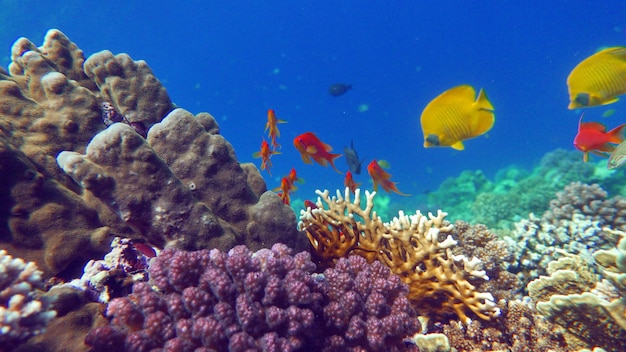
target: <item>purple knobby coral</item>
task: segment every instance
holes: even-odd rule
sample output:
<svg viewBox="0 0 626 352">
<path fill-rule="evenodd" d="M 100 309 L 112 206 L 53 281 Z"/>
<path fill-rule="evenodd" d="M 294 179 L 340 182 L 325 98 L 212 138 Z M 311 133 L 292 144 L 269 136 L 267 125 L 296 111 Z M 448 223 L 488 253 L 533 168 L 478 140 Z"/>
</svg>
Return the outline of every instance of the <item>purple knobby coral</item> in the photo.
<svg viewBox="0 0 626 352">
<path fill-rule="evenodd" d="M 131 296 L 113 299 L 108 305 L 106 314 L 111 320 L 111 325 L 93 329 L 84 340 L 95 351 L 113 350 L 144 351 L 160 348 L 170 351 L 284 351 L 321 350 L 334 351 L 397 350 L 404 349 L 403 338 L 416 332 L 420 326 L 406 298 L 407 287 L 385 267 L 378 263 L 370 265 L 360 257 L 341 260 L 336 269 L 329 269 L 322 275 L 314 273 L 315 265 L 306 251 L 291 256 L 291 249 L 282 244 L 276 244 L 270 249 L 261 249 L 254 254 L 244 246 L 238 246 L 225 253 L 215 249 L 190 252 L 174 249 L 166 249 L 156 258 L 149 269 L 151 283 L 135 282 Z"/>
<path fill-rule="evenodd" d="M 399 276 L 392 274 L 389 268 L 376 260 L 370 265 L 362 256 L 354 255 L 347 258 L 339 259 L 334 268 L 325 269 L 324 278 L 319 284 L 326 300 L 323 310 L 324 347 L 320 350 L 327 351 L 399 351 L 408 349 L 403 342 L 404 337 L 415 334 L 421 328 L 415 312 L 406 296 L 408 292 L 408 286 L 401 281 Z"/>
</svg>

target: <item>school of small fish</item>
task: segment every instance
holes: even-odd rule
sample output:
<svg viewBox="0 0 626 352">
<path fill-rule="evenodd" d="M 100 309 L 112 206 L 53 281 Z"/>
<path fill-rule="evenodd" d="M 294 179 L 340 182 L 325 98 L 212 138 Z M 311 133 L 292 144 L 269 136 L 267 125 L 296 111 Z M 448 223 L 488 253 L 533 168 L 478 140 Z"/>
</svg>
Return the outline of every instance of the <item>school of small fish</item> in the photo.
<svg viewBox="0 0 626 352">
<path fill-rule="evenodd" d="M 465 149 L 464 141 L 484 135 L 491 130 L 495 122 L 495 110 L 482 87 L 477 93 L 473 86 L 464 84 L 450 88 L 431 100 L 422 111 L 420 118 L 425 148 L 438 147 L 449 147 L 460 151 Z M 621 95 L 626 94 L 626 47 L 610 47 L 601 50 L 583 60 L 574 67 L 567 78 L 569 97 L 568 110 L 590 108 L 615 103 Z M 325 167 L 330 166 L 337 172 L 344 175 L 344 186 L 354 193 L 363 184 L 354 180 L 354 175 L 360 175 L 364 159 L 359 157 L 352 140 L 349 147 L 344 147 L 344 154 L 332 153 L 333 147 L 324 142 L 313 132 L 307 131 L 296 136 L 293 141 L 294 148 L 299 152 L 304 163 L 311 164 L 316 163 Z M 578 130 L 573 142 L 574 147 L 583 153 L 583 160 L 587 163 L 590 154 L 608 158 L 607 169 L 615 169 L 626 163 L 626 123 L 618 125 L 609 130 L 603 123 L 583 120 L 585 113 L 581 113 L 578 124 Z M 253 156 L 261 159 L 260 170 L 266 170 L 271 177 L 271 157 L 280 154 L 278 140 L 280 132 L 277 126 L 288 122 L 277 118 L 274 109 L 268 109 L 265 129 L 269 142 L 263 137 L 260 148 Z M 367 166 L 367 171 L 371 179 L 375 192 L 380 187 L 387 192 L 392 192 L 405 196 L 410 195 L 400 191 L 391 179 L 391 174 L 384 170 L 390 167 L 386 161 L 373 159 Z M 274 190 L 285 204 L 290 204 L 291 196 L 297 189 L 296 183 L 304 183 L 302 179 L 297 177 L 296 168 L 292 168 L 288 175 L 280 178 L 280 185 Z M 329 86 L 329 95 L 339 97 L 351 89 L 352 85 L 336 83 Z M 340 171 L 335 164 L 336 159 L 344 156 L 349 169 L 344 172 Z M 608 117 L 614 114 L 615 110 L 610 110 L 601 116 Z M 307 200 L 304 207 L 316 207 L 313 203 Z"/>
</svg>

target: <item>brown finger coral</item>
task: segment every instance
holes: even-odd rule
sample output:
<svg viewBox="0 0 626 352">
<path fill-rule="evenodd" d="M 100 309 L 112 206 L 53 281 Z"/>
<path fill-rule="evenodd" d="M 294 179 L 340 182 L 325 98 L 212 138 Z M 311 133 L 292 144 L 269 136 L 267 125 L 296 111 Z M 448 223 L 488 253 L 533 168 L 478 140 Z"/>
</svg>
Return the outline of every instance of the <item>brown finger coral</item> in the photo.
<svg viewBox="0 0 626 352">
<path fill-rule="evenodd" d="M 365 208 L 361 208 L 361 194 L 358 189 L 352 202 L 350 198 L 350 192 L 347 188 L 342 196 L 338 190 L 336 197 L 329 197 L 329 191 L 316 191 L 319 196 L 315 209 L 309 208 L 301 212 L 299 226 L 307 235 L 315 253 L 323 264 L 332 265 L 340 258 L 352 254 L 359 254 L 371 261 L 378 260 L 385 264 L 409 286 L 408 297 L 420 314 L 430 316 L 454 313 L 464 322 L 470 322 L 468 311 L 483 319 L 489 320 L 500 313 L 491 294 L 486 292 L 477 292 L 474 285 L 467 281 L 471 278 L 489 279 L 483 270 L 479 270 L 480 260 L 462 255 L 454 256 L 451 249 L 458 243 L 450 236 L 453 226 L 444 220 L 447 213 L 439 211 L 436 216 L 432 214 L 423 215 L 418 211 L 412 215 L 405 215 L 402 211 L 391 221 L 387 223 L 383 222 L 373 209 L 375 192 L 365 192 L 366 204 Z"/>
</svg>

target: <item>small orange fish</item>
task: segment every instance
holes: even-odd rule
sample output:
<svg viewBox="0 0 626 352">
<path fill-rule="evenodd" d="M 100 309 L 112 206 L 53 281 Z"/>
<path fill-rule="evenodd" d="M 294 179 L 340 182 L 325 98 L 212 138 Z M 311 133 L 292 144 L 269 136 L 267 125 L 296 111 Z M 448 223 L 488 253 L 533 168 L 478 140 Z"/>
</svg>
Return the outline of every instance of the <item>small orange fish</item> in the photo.
<svg viewBox="0 0 626 352">
<path fill-rule="evenodd" d="M 329 163 L 338 173 L 342 173 L 334 166 L 334 159 L 335 159 L 343 155 L 330 153 L 332 150 L 331 146 L 322 142 L 313 132 L 306 132 L 296 137 L 293 142 L 295 147 L 301 154 L 302 160 L 307 164 L 312 164 L 311 158 L 321 165 L 326 167 Z"/>
<path fill-rule="evenodd" d="M 589 158 L 589 152 L 602 157 L 608 157 L 610 153 L 614 151 L 616 144 L 619 144 L 624 141 L 626 133 L 626 124 L 623 124 L 607 132 L 606 126 L 598 122 L 582 122 L 584 112 L 581 116 L 579 121 L 578 132 L 573 141 L 575 148 L 583 152 L 583 161 L 587 162 Z"/>
<path fill-rule="evenodd" d="M 345 186 L 349 188 L 352 193 L 355 193 L 356 189 L 362 184 L 360 183 L 356 183 L 354 179 L 353 178 L 351 171 L 348 170 L 345 175 L 344 184 Z"/>
<path fill-rule="evenodd" d="M 374 184 L 374 190 L 377 191 L 378 189 L 378 184 L 380 184 L 383 189 L 388 192 L 392 191 L 400 195 L 407 196 L 411 194 L 406 194 L 399 191 L 396 186 L 395 182 L 390 181 L 391 175 L 382 168 L 375 159 L 367 167 L 368 172 L 372 179 Z"/>
<path fill-rule="evenodd" d="M 293 167 L 287 177 L 289 181 L 292 186 L 292 190 L 294 190 L 294 191 L 298 188 L 295 186 L 295 182 L 301 183 L 305 183 L 303 179 L 298 177 L 296 171 Z"/>
<path fill-rule="evenodd" d="M 281 147 L 276 141 L 279 136 L 280 138 L 280 133 L 277 125 L 281 123 L 287 123 L 287 120 L 279 120 L 276 118 L 275 113 L 273 109 L 269 109 L 267 115 L 267 122 L 265 127 L 265 131 L 269 131 L 268 135 L 271 141 L 272 148 L 275 149 Z"/>
<path fill-rule="evenodd" d="M 270 159 L 271 156 L 277 154 L 282 154 L 277 151 L 271 150 L 268 142 L 264 138 L 261 144 L 260 151 L 253 153 L 253 158 L 262 158 L 261 170 L 267 169 L 269 175 L 271 176 L 271 172 L 270 169 L 272 165 Z"/>
<path fill-rule="evenodd" d="M 293 190 L 293 184 L 289 181 L 288 177 L 283 177 L 281 180 L 281 186 L 277 189 L 281 191 L 278 194 L 279 198 L 280 197 L 284 204 L 289 205 L 290 203 L 290 194 Z"/>
</svg>

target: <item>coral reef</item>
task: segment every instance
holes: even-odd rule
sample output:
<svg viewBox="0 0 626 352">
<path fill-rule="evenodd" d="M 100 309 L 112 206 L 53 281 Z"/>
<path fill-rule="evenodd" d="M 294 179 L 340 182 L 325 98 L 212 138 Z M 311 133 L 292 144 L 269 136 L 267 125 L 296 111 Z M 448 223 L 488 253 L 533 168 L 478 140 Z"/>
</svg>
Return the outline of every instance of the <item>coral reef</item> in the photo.
<svg viewBox="0 0 626 352">
<path fill-rule="evenodd" d="M 42 272 L 38 270 L 34 262 L 25 262 L 20 258 L 13 258 L 4 250 L 0 250 L 0 350 L 11 350 L 31 337 L 40 334 L 45 330 L 46 326 L 56 315 L 56 311 L 51 309 L 51 300 L 41 296 L 44 284 L 42 278 Z"/>
<path fill-rule="evenodd" d="M 338 190 L 336 196 L 331 198 L 328 191 L 316 191 L 319 196 L 315 208 L 310 207 L 302 211 L 300 217 L 299 228 L 307 234 L 315 255 L 327 265 L 331 265 L 341 258 L 353 254 L 361 255 L 371 262 L 377 260 L 385 264 L 409 286 L 408 296 L 418 313 L 431 316 L 438 315 L 455 314 L 464 322 L 470 321 L 468 311 L 483 319 L 490 319 L 500 314 L 490 293 L 477 291 L 469 280 L 476 279 L 489 280 L 484 271 L 479 270 L 480 260 L 462 255 L 452 255 L 453 247 L 458 243 L 450 236 L 453 226 L 444 221 L 446 213 L 439 211 L 437 215 L 424 216 L 418 211 L 409 217 L 402 212 L 389 223 L 384 223 L 373 209 L 375 192 L 365 192 L 366 202 L 365 208 L 361 208 L 360 190 L 355 191 L 354 202 L 350 198 L 350 191 L 346 187 L 343 198 Z"/>
<path fill-rule="evenodd" d="M 567 330 L 566 338 L 569 346 L 576 349 L 600 347 L 608 351 L 621 351 L 626 343 L 626 233 L 608 229 L 604 230 L 622 237 L 616 247 L 609 250 L 598 250 L 594 254 L 597 264 L 602 267 L 601 280 L 595 275 L 584 261 L 571 254 L 550 264 L 548 271 L 549 276 L 543 276 L 529 283 L 528 290 L 531 297 L 536 304 L 537 310 L 549 320 L 561 326 Z"/>
<path fill-rule="evenodd" d="M 216 248 L 227 250 L 240 243 L 256 249 L 281 241 L 295 248 L 304 248 L 307 240 L 297 234 L 295 214 L 267 189 L 255 166 L 238 163 L 232 146 L 219 133 L 219 126 L 208 113 L 200 113 L 195 116 L 181 109 L 175 109 L 165 89 L 144 61 L 134 61 L 126 54 L 115 55 L 108 51 L 98 52 L 85 59 L 83 52 L 59 30 L 49 30 L 42 46 L 38 47 L 26 38 L 21 38 L 13 45 L 9 72 L 0 72 L 0 194 L 5 201 L 0 202 L 0 244 L 10 253 L 36 262 L 46 277 L 57 275 L 70 279 L 88 260 L 102 258 L 115 235 L 149 242 L 160 247 L 168 245 L 191 249 Z"/>
<path fill-rule="evenodd" d="M 502 313 L 497 319 L 490 321 L 482 321 L 476 320 L 465 326 L 455 321 L 445 324 L 442 328 L 442 332 L 448 337 L 450 345 L 460 352 L 479 351 L 508 351 L 515 352 L 536 351 L 540 352 L 567 351 L 573 350 L 566 344 L 562 329 L 555 325 L 547 322 L 536 314 L 527 303 L 516 300 L 506 302 L 500 300 L 499 305 Z"/>
<path fill-rule="evenodd" d="M 528 172 L 514 165 L 499 171 L 492 182 L 480 170 L 462 172 L 458 177 L 446 179 L 436 191 L 429 194 L 430 208 L 444 208 L 451 213 L 451 220 L 461 219 L 473 223 L 482 223 L 493 229 L 512 230 L 514 221 L 519 221 L 519 215 L 524 216 L 529 213 L 540 214 L 546 211 L 553 194 L 572 182 L 597 183 L 614 194 L 625 193 L 623 184 L 625 179 L 623 170 L 611 173 L 606 172 L 606 162 L 592 163 L 583 162 L 578 152 L 558 149 L 544 155 L 537 167 Z"/>
<path fill-rule="evenodd" d="M 452 254 L 456 256 L 463 255 L 469 258 L 474 257 L 481 261 L 481 270 L 484 270 L 490 280 L 471 280 L 478 291 L 489 292 L 493 295 L 496 302 L 502 299 L 509 300 L 514 300 L 521 289 L 517 276 L 507 271 L 506 268 L 513 257 L 506 242 L 499 239 L 497 235 L 491 231 L 484 225 L 471 225 L 468 223 L 460 220 L 455 222 L 451 235 L 457 241 L 457 245 L 452 248 Z"/>
<path fill-rule="evenodd" d="M 313 273 L 315 267 L 306 251 L 290 256 L 291 249 L 281 244 L 276 244 L 270 249 L 261 249 L 254 254 L 243 246 L 238 246 L 225 253 L 218 250 L 187 252 L 175 249 L 167 249 L 161 252 L 149 269 L 152 285 L 137 281 L 130 296 L 112 300 L 107 307 L 107 316 L 112 319 L 112 324 L 92 330 L 85 339 L 93 351 L 124 350 L 133 351 L 163 348 L 170 350 L 190 350 L 201 347 L 218 351 L 242 351 L 246 350 L 281 351 L 309 350 L 330 351 L 404 351 L 403 337 L 416 333 L 420 326 L 406 298 L 407 287 L 381 263 L 370 265 L 362 258 L 356 256 L 339 261 L 335 269 L 327 269 L 323 276 Z"/>
<path fill-rule="evenodd" d="M 616 243 L 618 238 L 609 232 L 603 230 L 604 226 L 617 229 L 623 229 L 626 212 L 626 200 L 620 196 L 607 199 L 607 194 L 597 185 L 587 185 L 575 182 L 565 187 L 550 203 L 550 209 L 540 218 L 530 214 L 529 218 L 521 220 L 515 224 L 515 229 L 504 239 L 510 246 L 514 259 L 506 269 L 511 272 L 517 274 L 524 287 L 527 283 L 541 275 L 545 275 L 549 263 L 562 251 L 577 255 L 584 259 L 589 265 L 594 263 L 592 255 L 592 250 L 612 248 Z"/>
</svg>

